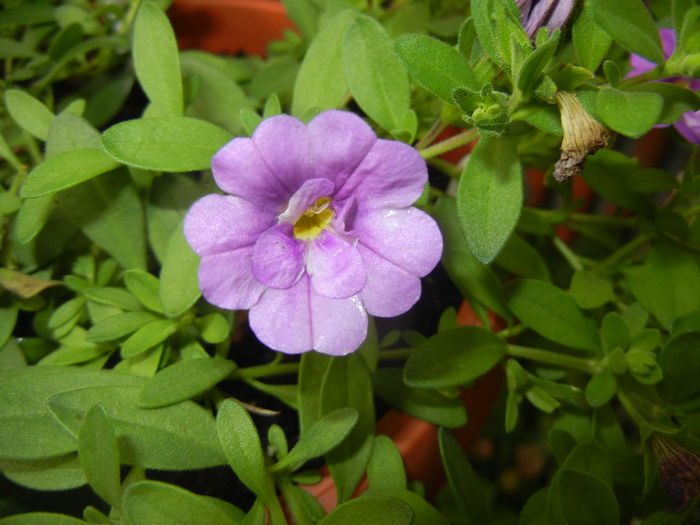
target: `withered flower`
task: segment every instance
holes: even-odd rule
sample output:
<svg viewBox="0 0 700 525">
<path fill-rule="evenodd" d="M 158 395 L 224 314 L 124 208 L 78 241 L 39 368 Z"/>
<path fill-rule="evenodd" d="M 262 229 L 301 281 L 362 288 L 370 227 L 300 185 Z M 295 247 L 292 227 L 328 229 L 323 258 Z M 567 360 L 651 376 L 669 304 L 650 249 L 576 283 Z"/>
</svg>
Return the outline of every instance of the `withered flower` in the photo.
<svg viewBox="0 0 700 525">
<path fill-rule="evenodd" d="M 556 180 L 561 182 L 581 172 L 585 163 L 586 157 L 607 145 L 609 139 L 612 135 L 610 131 L 595 120 L 582 106 L 574 94 L 566 92 L 557 92 L 556 98 L 561 114 L 561 122 L 563 130 L 563 138 L 560 157 L 556 164 L 553 175 Z"/>
<path fill-rule="evenodd" d="M 676 504 L 681 509 L 685 507 L 694 499 L 700 495 L 700 458 L 692 452 L 682 447 L 673 441 L 656 435 L 652 440 L 652 445 L 659 469 L 662 484 Z"/>
</svg>

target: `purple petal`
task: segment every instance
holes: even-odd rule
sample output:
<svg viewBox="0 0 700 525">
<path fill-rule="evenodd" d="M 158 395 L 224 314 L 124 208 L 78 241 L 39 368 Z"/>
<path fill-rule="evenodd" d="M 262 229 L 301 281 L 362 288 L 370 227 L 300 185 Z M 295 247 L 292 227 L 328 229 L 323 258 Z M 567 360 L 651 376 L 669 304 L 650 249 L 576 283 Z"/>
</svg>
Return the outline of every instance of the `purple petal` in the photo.
<svg viewBox="0 0 700 525">
<path fill-rule="evenodd" d="M 405 271 L 422 277 L 431 271 L 439 261 L 442 253 L 442 236 L 435 221 L 427 214 L 416 208 L 378 210 L 361 214 L 356 221 L 356 231 L 358 235 L 359 242 Z"/>
<path fill-rule="evenodd" d="M 555 0 L 541 0 L 534 5 L 534 6 L 527 16 L 524 25 L 527 34 L 531 37 L 536 33 L 539 28 L 544 25 L 553 6 Z"/>
<path fill-rule="evenodd" d="M 276 212 L 282 209 L 293 192 L 286 190 L 270 169 L 253 142 L 250 138 L 235 138 L 220 149 L 212 159 L 212 169 L 215 181 L 223 191 L 243 198 L 269 211 Z"/>
<path fill-rule="evenodd" d="M 427 181 L 427 167 L 425 161 L 415 149 L 398 141 L 377 140 L 364 159 L 342 187 L 336 194 L 336 199 L 341 200 L 351 197 L 357 199 L 359 205 L 374 209 L 387 207 L 398 208 L 409 206 L 415 202 L 421 194 Z"/>
<path fill-rule="evenodd" d="M 250 310 L 249 319 L 251 327 L 261 341 L 272 349 L 293 354 L 305 352 L 313 349 L 320 352 L 335 355 L 344 355 L 357 349 L 366 337 L 367 325 L 367 316 L 362 304 L 358 298 L 334 299 L 322 297 L 315 293 L 310 285 L 308 276 L 304 276 L 292 288 L 285 290 L 268 289 L 257 304 Z"/>
<path fill-rule="evenodd" d="M 291 196 L 306 180 L 314 177 L 306 126 L 298 119 L 285 115 L 279 115 L 265 120 L 259 125 L 252 136 L 252 140 L 263 159 L 280 184 L 285 188 Z"/>
<path fill-rule="evenodd" d="M 364 158 L 377 139 L 375 134 L 368 124 L 354 113 L 335 110 L 329 110 L 321 113 L 309 122 L 307 129 L 314 162 L 315 177 L 322 177 L 335 181 L 338 189 Z"/>
<path fill-rule="evenodd" d="M 252 266 L 252 247 L 211 255 L 205 255 L 200 262 L 198 274 L 200 288 L 205 298 L 211 303 L 224 309 L 237 310 L 249 309 L 257 303 L 265 288 L 253 275 Z"/>
<path fill-rule="evenodd" d="M 391 317 L 402 314 L 411 308 L 419 298 L 421 293 L 421 286 L 420 279 L 415 275 L 403 270 L 363 245 L 359 245 L 359 250 L 364 261 L 367 274 L 367 281 L 359 296 L 362 300 L 368 313 L 380 317 Z"/>
<path fill-rule="evenodd" d="M 568 19 L 573 9 L 576 0 L 560 0 L 554 4 L 555 6 L 549 17 L 549 19 L 546 26 L 550 33 L 559 28 L 563 27 Z"/>
<path fill-rule="evenodd" d="M 676 41 L 676 37 L 674 29 L 663 28 L 659 30 L 659 34 L 663 50 L 664 58 L 667 59 L 672 55 L 675 49 Z"/>
<path fill-rule="evenodd" d="M 310 243 L 307 261 L 307 270 L 310 275 L 313 288 L 320 295 L 332 298 L 345 298 L 357 294 L 365 284 L 367 276 L 363 261 L 356 246 L 334 234 L 330 233 L 326 230 Z"/>
<path fill-rule="evenodd" d="M 330 180 L 322 178 L 318 178 L 308 180 L 296 191 L 290 200 L 284 212 L 279 216 L 279 220 L 283 222 L 288 222 L 293 224 L 316 200 L 322 197 L 329 197 L 333 194 L 334 185 Z"/>
<path fill-rule="evenodd" d="M 238 197 L 211 194 L 203 197 L 194 203 L 186 215 L 184 222 L 184 235 L 195 253 L 201 256 L 220 253 L 247 246 L 252 246 L 260 234 L 274 224 L 276 220 L 274 216 L 259 209 L 248 201 Z"/>
<path fill-rule="evenodd" d="M 272 288 L 281 289 L 290 288 L 302 275 L 304 268 L 304 243 L 292 237 L 292 224 L 281 224 L 268 230 L 260 236 L 253 249 L 253 272 L 258 281 Z"/>
<path fill-rule="evenodd" d="M 700 111 L 694 112 L 687 112 L 682 115 L 681 119 L 674 124 L 677 130 L 685 139 L 694 144 L 700 145 Z"/>
</svg>

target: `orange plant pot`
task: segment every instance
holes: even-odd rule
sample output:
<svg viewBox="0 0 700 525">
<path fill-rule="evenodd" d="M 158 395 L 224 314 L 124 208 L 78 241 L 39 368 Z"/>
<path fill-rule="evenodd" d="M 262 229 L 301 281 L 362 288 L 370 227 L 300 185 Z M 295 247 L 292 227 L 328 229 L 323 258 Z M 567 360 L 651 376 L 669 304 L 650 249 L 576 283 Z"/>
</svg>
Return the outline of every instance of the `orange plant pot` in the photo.
<svg viewBox="0 0 700 525">
<path fill-rule="evenodd" d="M 294 23 L 289 19 L 282 3 L 275 0 L 175 0 L 168 13 L 176 33 L 180 47 L 184 49 L 194 48 L 216 53 L 233 55 L 243 53 L 263 56 L 266 52 L 266 45 L 271 41 L 281 38 L 286 30 L 295 28 Z"/>
</svg>

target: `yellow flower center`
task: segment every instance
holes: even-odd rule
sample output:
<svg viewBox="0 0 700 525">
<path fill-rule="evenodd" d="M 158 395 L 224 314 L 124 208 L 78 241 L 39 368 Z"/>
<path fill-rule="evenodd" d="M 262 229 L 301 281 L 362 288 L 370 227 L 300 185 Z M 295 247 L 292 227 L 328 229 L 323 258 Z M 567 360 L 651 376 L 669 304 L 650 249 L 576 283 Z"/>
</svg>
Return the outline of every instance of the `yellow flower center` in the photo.
<svg viewBox="0 0 700 525">
<path fill-rule="evenodd" d="M 334 216 L 334 212 L 330 205 L 331 199 L 328 197 L 323 197 L 316 200 L 298 219 L 293 227 L 293 233 L 295 238 L 301 240 L 311 240 L 317 237 L 324 230 L 328 227 Z"/>
</svg>

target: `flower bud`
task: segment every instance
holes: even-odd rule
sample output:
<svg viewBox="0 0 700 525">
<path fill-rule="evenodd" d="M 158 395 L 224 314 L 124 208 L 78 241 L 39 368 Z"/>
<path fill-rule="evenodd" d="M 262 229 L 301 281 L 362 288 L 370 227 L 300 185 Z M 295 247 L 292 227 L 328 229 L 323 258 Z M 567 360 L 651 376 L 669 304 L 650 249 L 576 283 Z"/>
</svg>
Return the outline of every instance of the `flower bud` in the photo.
<svg viewBox="0 0 700 525">
<path fill-rule="evenodd" d="M 581 105 L 576 96 L 571 93 L 559 91 L 555 96 L 560 109 L 563 132 L 563 138 L 560 157 L 556 164 L 553 175 L 556 180 L 561 182 L 581 172 L 585 163 L 586 156 L 607 145 L 608 140 L 611 136 L 611 132 L 595 120 Z"/>
<path fill-rule="evenodd" d="M 675 442 L 656 435 L 652 440 L 652 444 L 660 474 L 662 484 L 671 497 L 679 508 L 684 508 L 695 498 L 700 496 L 700 458 L 692 452 L 682 447 Z"/>
</svg>

